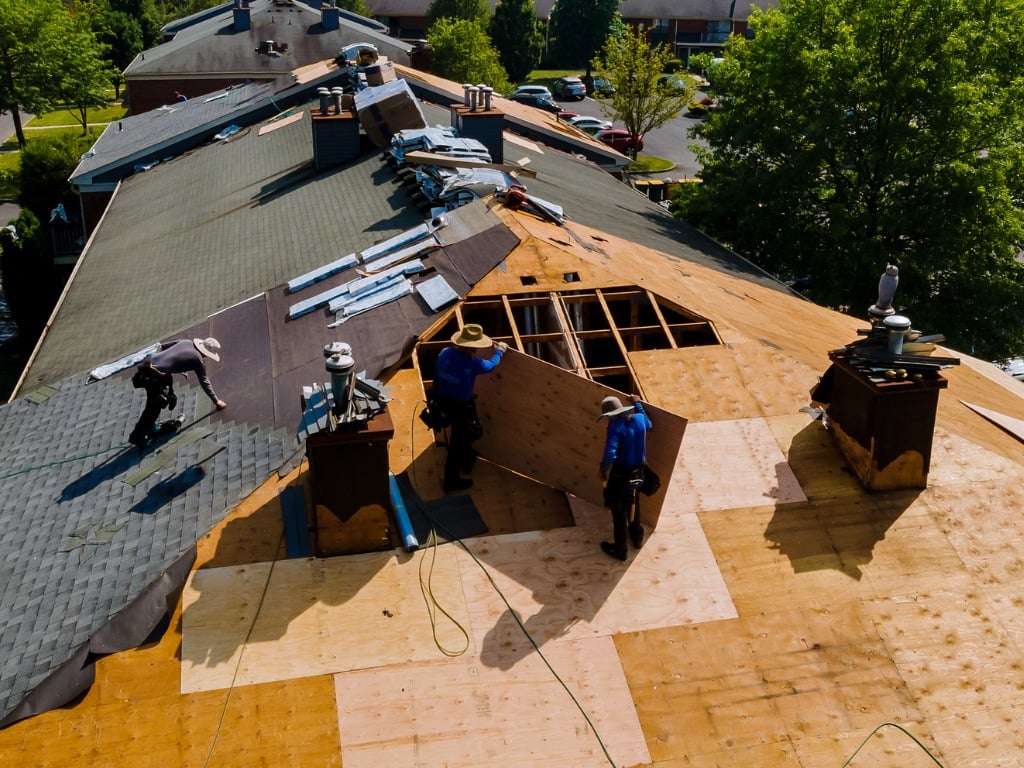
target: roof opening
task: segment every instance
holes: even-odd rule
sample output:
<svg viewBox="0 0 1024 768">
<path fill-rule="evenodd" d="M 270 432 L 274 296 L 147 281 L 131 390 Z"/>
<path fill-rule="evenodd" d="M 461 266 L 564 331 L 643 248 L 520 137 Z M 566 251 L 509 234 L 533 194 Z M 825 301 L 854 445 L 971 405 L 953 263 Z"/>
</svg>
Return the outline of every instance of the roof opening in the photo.
<svg viewBox="0 0 1024 768">
<path fill-rule="evenodd" d="M 480 323 L 488 335 L 539 359 L 625 392 L 638 391 L 629 353 L 649 350 L 718 344 L 718 336 L 709 322 L 641 288 L 625 286 L 599 289 L 539 292 L 510 295 L 471 297 L 463 301 L 445 324 L 417 344 L 416 362 L 426 389 L 433 379 L 437 356 L 461 326 L 467 323 Z"/>
</svg>

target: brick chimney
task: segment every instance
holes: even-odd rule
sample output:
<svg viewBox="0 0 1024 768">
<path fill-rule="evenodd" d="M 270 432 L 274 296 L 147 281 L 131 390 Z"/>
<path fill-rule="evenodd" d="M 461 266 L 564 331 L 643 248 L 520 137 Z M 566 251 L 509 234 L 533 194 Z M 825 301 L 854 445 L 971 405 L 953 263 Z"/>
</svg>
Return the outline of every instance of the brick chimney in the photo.
<svg viewBox="0 0 1024 768">
<path fill-rule="evenodd" d="M 251 29 L 251 23 L 250 8 L 245 0 L 235 0 L 235 4 L 233 8 L 233 27 L 236 32 L 247 31 Z"/>
<path fill-rule="evenodd" d="M 493 163 L 503 163 L 503 135 L 504 113 L 492 105 L 493 89 L 485 85 L 477 86 L 463 84 L 464 96 L 463 104 L 451 104 L 451 126 L 457 130 L 459 137 L 476 139 L 487 148 Z"/>
<path fill-rule="evenodd" d="M 319 94 L 319 110 L 311 108 L 313 149 L 315 167 L 318 171 L 345 163 L 357 157 L 361 151 L 360 122 L 356 113 L 353 109 L 342 106 L 343 96 L 340 87 L 329 93 L 326 88 L 321 88 Z"/>
<path fill-rule="evenodd" d="M 339 29 L 340 21 L 340 10 L 333 0 L 328 3 L 326 2 L 321 5 L 321 24 L 324 31 L 334 31 Z"/>
</svg>

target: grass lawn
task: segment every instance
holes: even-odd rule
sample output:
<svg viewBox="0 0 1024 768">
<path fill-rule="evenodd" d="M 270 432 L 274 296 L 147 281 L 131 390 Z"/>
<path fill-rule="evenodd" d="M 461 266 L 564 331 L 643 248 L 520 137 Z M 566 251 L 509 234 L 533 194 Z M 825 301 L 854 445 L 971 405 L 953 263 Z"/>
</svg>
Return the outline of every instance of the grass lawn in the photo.
<svg viewBox="0 0 1024 768">
<path fill-rule="evenodd" d="M 674 163 L 665 159 L 641 154 L 636 158 L 635 162 L 628 166 L 627 171 L 635 173 L 650 173 L 666 171 L 674 167 Z"/>
<path fill-rule="evenodd" d="M 26 127 L 37 128 L 57 126 L 80 125 L 78 114 L 78 110 L 71 110 L 62 108 L 34 118 L 28 123 Z M 108 123 L 123 118 L 127 113 L 127 109 L 118 104 L 113 104 L 105 108 L 99 109 L 90 109 L 87 113 L 87 119 L 90 124 L 97 123 Z"/>
<path fill-rule="evenodd" d="M 4 152 L 0 154 L 0 200 L 12 200 L 16 198 L 18 194 L 17 177 L 20 165 L 20 155 L 16 152 Z"/>
</svg>

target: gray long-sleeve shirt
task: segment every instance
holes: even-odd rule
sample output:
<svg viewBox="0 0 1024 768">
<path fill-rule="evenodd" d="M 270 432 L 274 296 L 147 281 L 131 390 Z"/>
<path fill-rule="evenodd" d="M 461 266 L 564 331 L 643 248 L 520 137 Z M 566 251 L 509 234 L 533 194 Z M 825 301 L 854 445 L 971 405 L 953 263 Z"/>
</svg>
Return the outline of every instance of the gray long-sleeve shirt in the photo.
<svg viewBox="0 0 1024 768">
<path fill-rule="evenodd" d="M 191 372 L 195 374 L 203 390 L 214 403 L 219 400 L 207 375 L 203 356 L 198 350 L 192 340 L 182 339 L 162 346 L 160 350 L 150 356 L 149 362 L 160 371 L 171 374 L 178 373 L 184 374 Z"/>
</svg>

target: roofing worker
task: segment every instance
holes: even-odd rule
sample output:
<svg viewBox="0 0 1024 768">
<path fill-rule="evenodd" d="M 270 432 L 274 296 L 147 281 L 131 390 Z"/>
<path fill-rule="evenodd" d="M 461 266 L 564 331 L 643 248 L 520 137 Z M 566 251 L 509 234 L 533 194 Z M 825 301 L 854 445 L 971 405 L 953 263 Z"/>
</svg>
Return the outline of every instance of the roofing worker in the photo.
<svg viewBox="0 0 1024 768">
<path fill-rule="evenodd" d="M 471 442 L 482 437 L 483 429 L 476 411 L 474 390 L 475 376 L 489 372 L 499 364 L 508 346 L 505 342 L 495 342 L 483 333 L 482 327 L 477 324 L 467 324 L 450 338 L 453 346 L 444 348 L 439 355 L 434 383 L 434 394 L 442 410 L 450 420 L 450 432 L 447 443 L 447 455 L 444 469 L 443 488 L 446 492 L 466 489 L 472 487 L 472 479 L 461 477 L 461 473 L 470 473 L 477 457 Z M 494 349 L 486 358 L 482 351 Z"/>
<path fill-rule="evenodd" d="M 601 542 L 601 548 L 605 553 L 622 561 L 627 559 L 627 529 L 634 546 L 638 548 L 642 545 L 644 533 L 642 525 L 638 519 L 629 519 L 641 479 L 646 459 L 646 432 L 652 428 L 652 422 L 645 412 L 640 400 L 624 407 L 616 396 L 607 396 L 602 401 L 600 418 L 608 418 L 606 442 L 599 469 L 600 476 L 604 484 L 604 501 L 612 513 L 614 543 Z"/>
<path fill-rule="evenodd" d="M 162 408 L 174 409 L 178 401 L 174 392 L 172 374 L 193 372 L 196 376 L 202 388 L 218 410 L 226 408 L 227 404 L 218 398 L 207 375 L 204 358 L 219 361 L 220 343 L 216 338 L 210 337 L 205 339 L 179 340 L 161 345 L 160 350 L 148 356 L 138 367 L 132 379 L 133 385 L 146 390 L 146 403 L 142 413 L 128 439 L 130 443 L 144 449 L 160 431 L 176 431 L 184 421 L 184 417 L 157 425 L 155 421 Z"/>
</svg>

